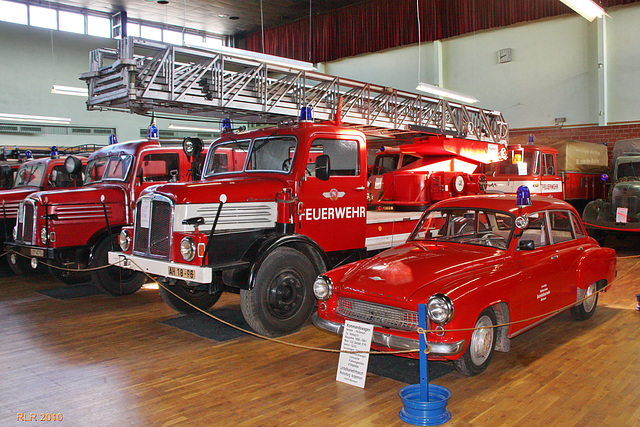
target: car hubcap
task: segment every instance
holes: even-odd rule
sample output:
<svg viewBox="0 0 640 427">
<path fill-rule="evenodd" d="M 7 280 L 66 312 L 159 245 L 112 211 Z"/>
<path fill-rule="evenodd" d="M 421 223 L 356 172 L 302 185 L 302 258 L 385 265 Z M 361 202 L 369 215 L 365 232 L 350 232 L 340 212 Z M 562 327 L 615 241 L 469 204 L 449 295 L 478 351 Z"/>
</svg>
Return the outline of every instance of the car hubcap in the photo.
<svg viewBox="0 0 640 427">
<path fill-rule="evenodd" d="M 585 294 L 585 298 L 586 298 L 583 302 L 583 306 L 585 311 L 588 312 L 592 311 L 595 306 L 596 302 L 597 295 L 596 294 L 596 287 L 595 283 L 592 283 L 587 289 Z"/>
<path fill-rule="evenodd" d="M 476 324 L 472 336 L 470 346 L 470 355 L 472 360 L 475 365 L 481 365 L 489 358 L 493 344 L 493 329 L 488 327 L 492 326 L 492 320 L 486 315 L 480 318 Z M 482 329 L 476 329 L 478 328 L 484 328 Z"/>
</svg>

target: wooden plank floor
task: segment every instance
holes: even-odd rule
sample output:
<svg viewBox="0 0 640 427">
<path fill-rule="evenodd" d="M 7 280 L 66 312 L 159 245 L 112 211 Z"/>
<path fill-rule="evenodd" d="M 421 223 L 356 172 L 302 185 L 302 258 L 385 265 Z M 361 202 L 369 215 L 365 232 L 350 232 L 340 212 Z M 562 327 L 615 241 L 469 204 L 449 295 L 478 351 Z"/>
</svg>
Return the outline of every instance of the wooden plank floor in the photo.
<svg viewBox="0 0 640 427">
<path fill-rule="evenodd" d="M 365 390 L 335 382 L 337 354 L 301 350 L 249 337 L 218 343 L 160 323 L 176 314 L 162 302 L 156 289 L 143 289 L 134 295 L 118 298 L 100 295 L 62 301 L 45 296 L 37 291 L 59 286 L 46 276 L 32 278 L 0 277 L 0 426 L 25 425 L 110 426 L 233 425 L 261 425 L 374 426 L 405 425 L 397 416 L 402 404 L 397 393 L 406 384 L 368 373 Z M 449 426 L 553 425 L 570 426 L 640 426 L 640 314 L 634 310 L 636 293 L 640 293 L 640 246 L 612 242 L 619 255 L 618 279 L 611 291 L 601 296 L 595 317 L 585 322 L 573 322 L 567 312 L 513 340 L 510 353 L 496 353 L 488 371 L 471 379 L 454 372 L 433 381 L 450 389 L 453 394 L 448 406 L 452 416 Z M 328 348 L 339 348 L 339 339 L 310 325 L 286 339 L 292 342 Z M 48 413 L 62 415 L 62 422 L 26 422 L 17 420 Z M 216 306 L 238 307 L 238 296 L 226 294 Z"/>
</svg>

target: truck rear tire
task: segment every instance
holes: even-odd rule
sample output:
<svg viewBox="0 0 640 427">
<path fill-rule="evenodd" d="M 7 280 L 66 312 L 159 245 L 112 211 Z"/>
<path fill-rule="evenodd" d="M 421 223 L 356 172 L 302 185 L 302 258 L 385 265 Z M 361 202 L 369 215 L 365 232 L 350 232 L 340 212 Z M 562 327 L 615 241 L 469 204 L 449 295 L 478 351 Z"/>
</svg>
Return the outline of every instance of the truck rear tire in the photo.
<svg viewBox="0 0 640 427">
<path fill-rule="evenodd" d="M 298 251 L 290 248 L 281 247 L 269 254 L 259 268 L 256 277 L 254 288 L 250 290 L 241 290 L 241 310 L 246 321 L 257 333 L 270 337 L 280 336 L 292 333 L 300 329 L 310 317 L 315 301 L 312 291 L 312 287 L 315 276 L 315 270 L 308 258 Z"/>
<path fill-rule="evenodd" d="M 181 280 L 170 281 L 170 283 L 164 282 L 159 287 L 160 296 L 167 305 L 176 311 L 182 313 L 191 313 L 200 311 L 193 306 L 205 311 L 212 307 L 219 299 L 223 292 L 218 292 L 211 294 L 206 290 L 198 290 L 191 286 L 187 286 L 185 282 Z M 168 291 L 165 287 L 169 288 L 174 294 Z"/>
<path fill-rule="evenodd" d="M 91 271 L 91 278 L 94 283 L 106 292 L 116 296 L 120 296 L 132 294 L 141 288 L 146 280 L 146 276 L 142 273 L 137 271 L 111 266 L 112 267 L 103 268 Z M 109 238 L 104 238 L 93 248 L 90 266 L 94 268 L 108 265 L 108 252 L 111 248 L 111 244 Z M 115 243 L 117 235 L 110 236 L 114 241 L 114 248 L 118 247 Z"/>
<path fill-rule="evenodd" d="M 64 270 L 50 266 L 48 266 L 49 273 L 58 281 L 66 285 L 73 285 L 81 283 L 89 282 L 91 279 L 91 273 L 84 271 L 77 272 L 66 270 Z"/>
</svg>

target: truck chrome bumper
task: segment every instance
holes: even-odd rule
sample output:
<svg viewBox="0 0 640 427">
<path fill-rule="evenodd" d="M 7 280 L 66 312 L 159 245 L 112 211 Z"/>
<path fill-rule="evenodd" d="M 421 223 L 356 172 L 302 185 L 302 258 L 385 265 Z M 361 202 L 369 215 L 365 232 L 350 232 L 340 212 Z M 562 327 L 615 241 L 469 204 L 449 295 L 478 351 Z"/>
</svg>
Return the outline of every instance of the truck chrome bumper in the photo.
<svg viewBox="0 0 640 427">
<path fill-rule="evenodd" d="M 205 267 L 176 263 L 163 260 L 156 260 L 133 255 L 124 254 L 121 252 L 114 252 L 110 251 L 108 254 L 108 262 L 123 268 L 144 272 L 154 275 L 199 283 L 212 283 L 212 269 L 209 267 Z"/>
<path fill-rule="evenodd" d="M 412 350 L 419 351 L 419 340 L 401 337 L 383 333 L 374 330 L 372 340 L 376 344 L 395 350 Z M 438 343 L 428 342 L 431 349 L 430 354 L 436 356 L 454 356 L 460 354 L 464 350 L 465 340 L 461 340 L 453 343 Z M 322 318 L 315 312 L 312 317 L 312 321 L 315 326 L 326 331 L 342 336 L 345 324 L 332 322 Z"/>
</svg>

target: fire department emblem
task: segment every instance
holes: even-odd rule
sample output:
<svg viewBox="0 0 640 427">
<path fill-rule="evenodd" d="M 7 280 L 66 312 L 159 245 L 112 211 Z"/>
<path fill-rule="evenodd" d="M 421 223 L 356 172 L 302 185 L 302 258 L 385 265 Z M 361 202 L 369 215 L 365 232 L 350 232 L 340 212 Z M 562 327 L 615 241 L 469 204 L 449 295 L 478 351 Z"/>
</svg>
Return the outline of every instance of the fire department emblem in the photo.
<svg viewBox="0 0 640 427">
<path fill-rule="evenodd" d="M 345 192 L 340 192 L 336 189 L 332 189 L 328 192 L 322 193 L 324 197 L 329 199 L 333 201 L 337 200 L 345 195 Z"/>
</svg>

